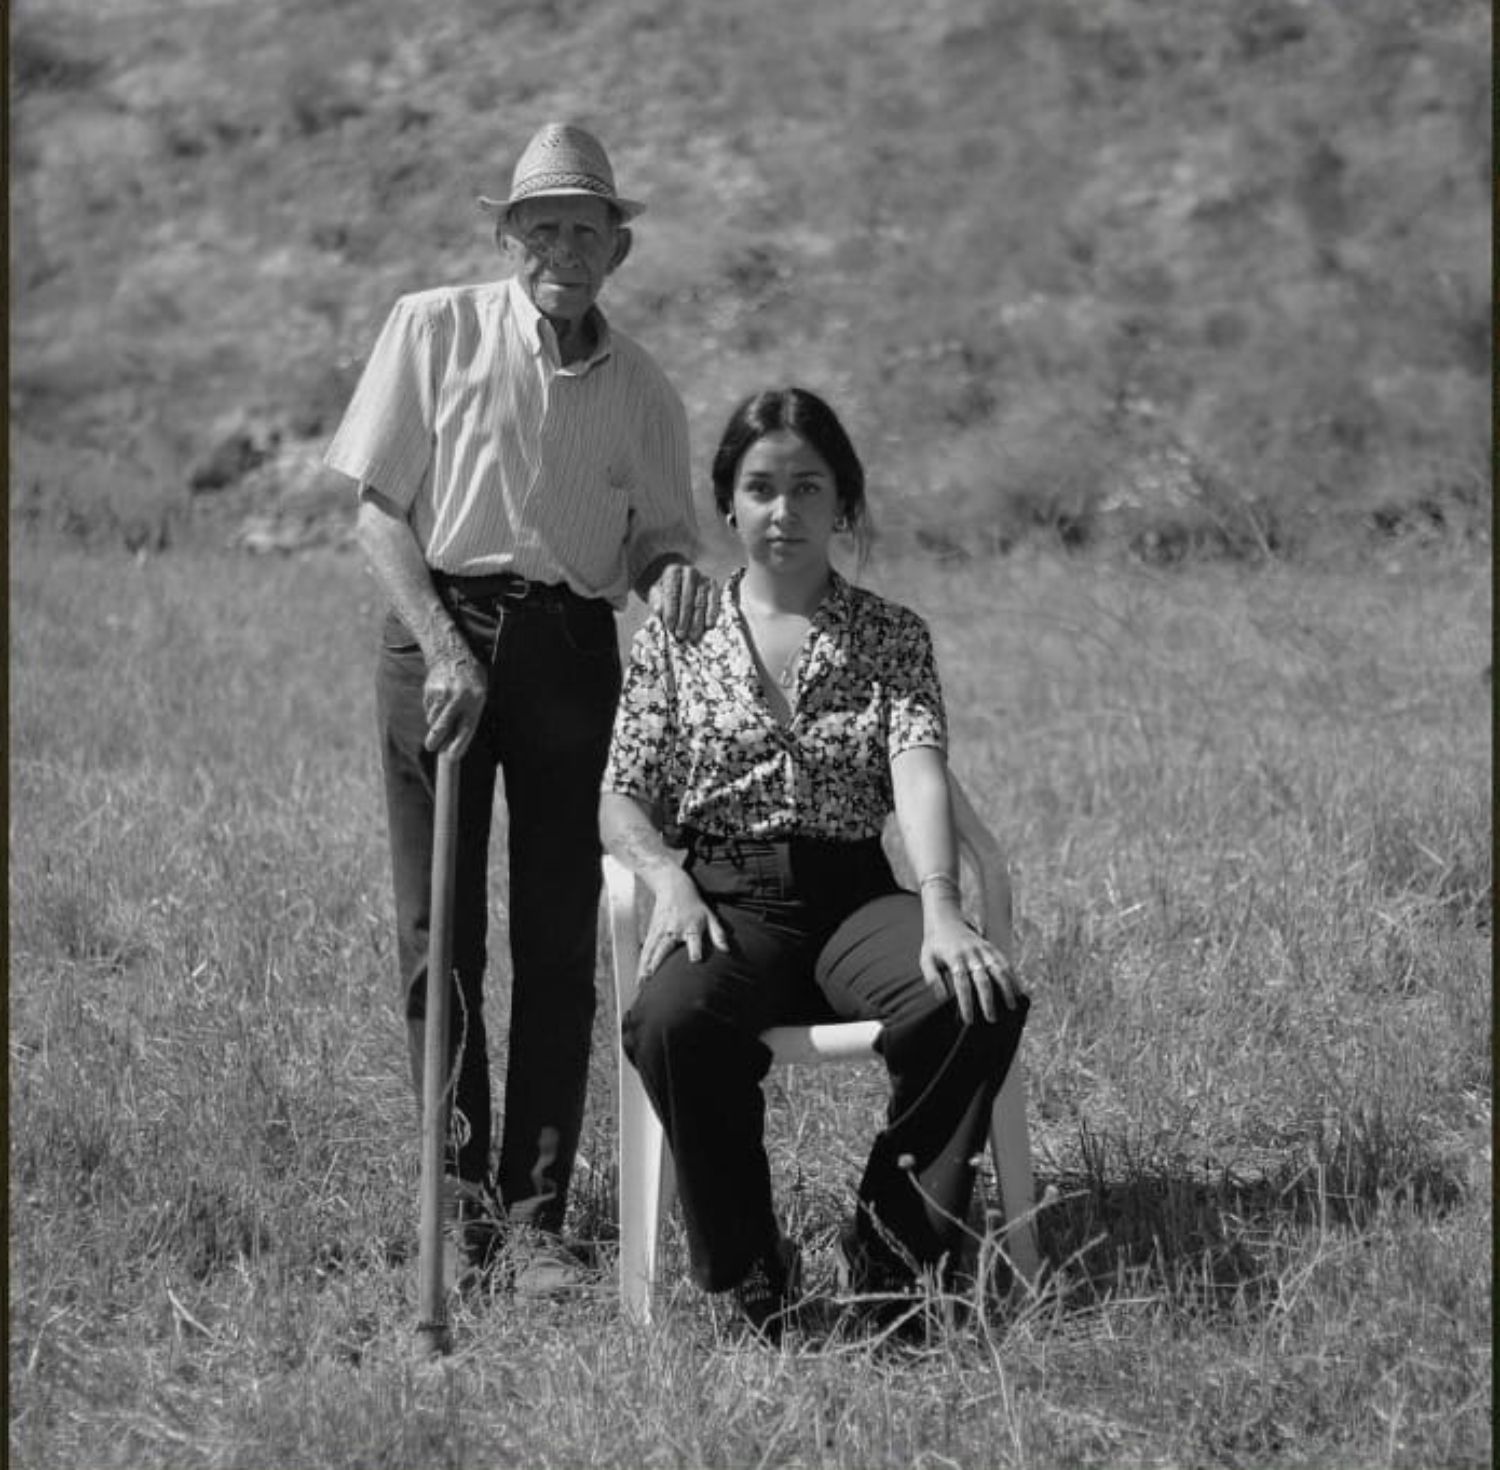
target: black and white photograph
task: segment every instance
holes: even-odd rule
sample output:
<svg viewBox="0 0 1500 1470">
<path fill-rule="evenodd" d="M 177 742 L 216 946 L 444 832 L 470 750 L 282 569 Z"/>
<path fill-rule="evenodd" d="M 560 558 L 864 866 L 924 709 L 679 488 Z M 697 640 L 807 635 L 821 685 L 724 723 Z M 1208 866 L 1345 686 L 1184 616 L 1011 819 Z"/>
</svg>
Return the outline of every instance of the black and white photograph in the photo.
<svg viewBox="0 0 1500 1470">
<path fill-rule="evenodd" d="M 33 1470 L 1483 1470 L 1493 1457 L 1493 12 L 1474 0 L 18 0 L 9 7 L 7 1463 Z"/>
</svg>

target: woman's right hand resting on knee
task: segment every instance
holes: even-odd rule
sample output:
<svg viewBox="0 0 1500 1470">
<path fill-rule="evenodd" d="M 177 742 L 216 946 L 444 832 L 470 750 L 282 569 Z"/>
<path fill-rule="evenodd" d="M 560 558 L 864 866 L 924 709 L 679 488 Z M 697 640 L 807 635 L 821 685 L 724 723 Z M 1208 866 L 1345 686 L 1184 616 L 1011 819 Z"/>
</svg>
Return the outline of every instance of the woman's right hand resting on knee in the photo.
<svg viewBox="0 0 1500 1470">
<path fill-rule="evenodd" d="M 720 950 L 728 950 L 727 935 L 688 874 L 684 872 L 644 807 L 632 797 L 607 791 L 601 795 L 600 818 L 602 844 L 632 870 L 653 892 L 652 915 L 642 942 L 638 978 L 644 981 L 679 943 L 685 945 L 690 961 L 701 961 L 710 945 Z"/>
</svg>

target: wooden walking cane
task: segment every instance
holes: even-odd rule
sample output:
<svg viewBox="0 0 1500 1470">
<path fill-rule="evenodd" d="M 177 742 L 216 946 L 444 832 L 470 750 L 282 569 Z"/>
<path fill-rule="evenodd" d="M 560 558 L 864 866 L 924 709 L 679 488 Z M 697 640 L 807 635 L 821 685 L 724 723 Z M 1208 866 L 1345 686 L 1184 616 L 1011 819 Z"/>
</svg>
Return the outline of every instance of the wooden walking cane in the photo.
<svg viewBox="0 0 1500 1470">
<path fill-rule="evenodd" d="M 450 1116 L 448 1037 L 451 987 L 454 881 L 457 833 L 458 759 L 445 749 L 438 756 L 432 864 L 424 1053 L 419 1238 L 419 1315 L 417 1334 L 419 1352 L 428 1357 L 447 1353 L 452 1347 L 447 1315 L 443 1246 L 445 1153 Z"/>
</svg>

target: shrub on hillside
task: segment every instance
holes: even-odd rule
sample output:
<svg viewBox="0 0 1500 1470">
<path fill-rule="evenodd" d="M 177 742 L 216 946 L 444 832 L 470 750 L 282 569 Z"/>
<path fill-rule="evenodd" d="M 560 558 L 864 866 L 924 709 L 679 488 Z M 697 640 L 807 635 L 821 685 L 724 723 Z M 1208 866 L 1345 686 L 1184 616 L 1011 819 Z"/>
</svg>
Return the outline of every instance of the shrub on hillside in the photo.
<svg viewBox="0 0 1500 1470">
<path fill-rule="evenodd" d="M 12 83 L 19 95 L 34 91 L 66 92 L 87 89 L 97 80 L 104 63 L 73 40 L 66 43 L 33 21 L 16 21 L 10 36 L 10 55 Z"/>
<path fill-rule="evenodd" d="M 13 434 L 10 455 L 10 515 L 17 528 L 93 549 L 124 548 L 138 553 L 168 550 L 181 536 L 190 515 L 186 488 L 127 455 L 82 447 L 57 445 Z"/>
</svg>

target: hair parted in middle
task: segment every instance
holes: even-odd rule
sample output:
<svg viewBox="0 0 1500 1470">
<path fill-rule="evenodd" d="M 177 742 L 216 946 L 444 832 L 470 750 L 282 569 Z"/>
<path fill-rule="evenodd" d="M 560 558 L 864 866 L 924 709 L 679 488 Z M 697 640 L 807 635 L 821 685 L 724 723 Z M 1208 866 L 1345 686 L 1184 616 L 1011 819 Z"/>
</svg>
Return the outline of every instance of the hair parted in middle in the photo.
<svg viewBox="0 0 1500 1470">
<path fill-rule="evenodd" d="M 861 563 L 867 556 L 874 536 L 865 495 L 865 471 L 857 453 L 837 414 L 821 397 L 807 389 L 791 386 L 757 391 L 744 398 L 731 413 L 712 463 L 711 475 L 716 509 L 722 516 L 731 514 L 736 473 L 745 454 L 759 439 L 784 430 L 797 434 L 822 457 L 833 473 L 840 513 L 847 530 L 853 535 Z"/>
</svg>

